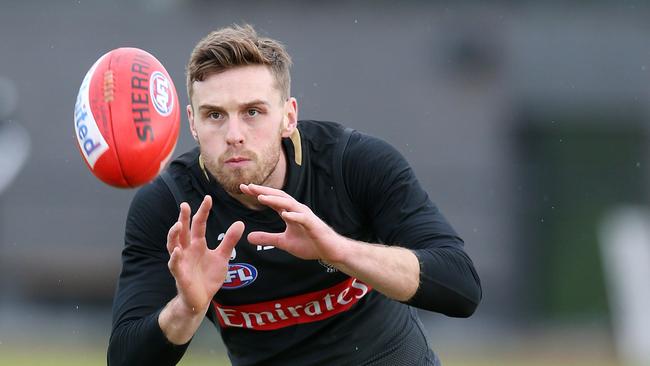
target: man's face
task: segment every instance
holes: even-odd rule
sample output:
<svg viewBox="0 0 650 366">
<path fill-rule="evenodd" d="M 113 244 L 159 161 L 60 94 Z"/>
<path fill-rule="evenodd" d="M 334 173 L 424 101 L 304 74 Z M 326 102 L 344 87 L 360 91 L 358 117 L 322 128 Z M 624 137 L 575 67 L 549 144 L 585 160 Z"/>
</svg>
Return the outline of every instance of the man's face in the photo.
<svg viewBox="0 0 650 366">
<path fill-rule="evenodd" d="M 281 144 L 281 137 L 289 137 L 295 128 L 297 121 L 297 109 L 295 99 L 283 100 L 272 75 L 268 67 L 256 65 L 238 67 L 216 74 L 211 74 L 202 81 L 194 81 L 191 105 L 187 107 L 188 117 L 193 135 L 199 144 L 205 166 L 229 194 L 240 194 L 239 184 L 253 183 L 281 188 L 286 174 L 286 165 Z"/>
</svg>

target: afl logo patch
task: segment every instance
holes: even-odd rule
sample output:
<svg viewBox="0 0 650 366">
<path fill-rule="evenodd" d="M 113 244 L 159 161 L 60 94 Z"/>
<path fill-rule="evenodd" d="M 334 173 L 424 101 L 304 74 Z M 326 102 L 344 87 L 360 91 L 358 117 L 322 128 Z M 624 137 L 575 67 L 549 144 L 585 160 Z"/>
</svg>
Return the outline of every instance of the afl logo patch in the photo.
<svg viewBox="0 0 650 366">
<path fill-rule="evenodd" d="M 229 266 L 222 288 L 228 290 L 241 288 L 249 285 L 255 281 L 258 273 L 256 268 L 250 264 L 242 263 L 233 263 L 229 265 Z"/>
<path fill-rule="evenodd" d="M 174 99 L 172 94 L 173 90 L 170 82 L 166 76 L 158 70 L 151 75 L 150 88 L 150 94 L 153 106 L 160 115 L 165 117 L 170 115 L 174 107 L 173 103 Z"/>
</svg>

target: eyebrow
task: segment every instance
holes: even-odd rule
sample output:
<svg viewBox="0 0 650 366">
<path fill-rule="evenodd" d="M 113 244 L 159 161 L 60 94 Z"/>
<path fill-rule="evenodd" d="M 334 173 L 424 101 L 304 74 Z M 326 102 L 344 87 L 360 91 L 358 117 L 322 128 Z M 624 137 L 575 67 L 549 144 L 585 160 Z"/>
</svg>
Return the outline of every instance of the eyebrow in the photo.
<svg viewBox="0 0 650 366">
<path fill-rule="evenodd" d="M 261 105 L 265 105 L 263 106 L 269 107 L 270 105 L 269 103 L 263 100 L 253 100 L 253 101 L 245 103 L 242 106 L 246 108 Z"/>
<path fill-rule="evenodd" d="M 268 107 L 271 105 L 269 103 L 263 100 L 255 100 L 241 104 L 241 108 L 243 108 L 243 109 L 261 105 Z M 209 104 L 204 104 L 198 107 L 199 111 L 213 111 L 224 112 L 225 110 L 223 107 L 215 105 Z"/>
<path fill-rule="evenodd" d="M 198 109 L 200 112 L 213 111 L 223 112 L 225 110 L 219 106 L 207 104 L 204 104 L 200 106 L 199 105 Z"/>
</svg>

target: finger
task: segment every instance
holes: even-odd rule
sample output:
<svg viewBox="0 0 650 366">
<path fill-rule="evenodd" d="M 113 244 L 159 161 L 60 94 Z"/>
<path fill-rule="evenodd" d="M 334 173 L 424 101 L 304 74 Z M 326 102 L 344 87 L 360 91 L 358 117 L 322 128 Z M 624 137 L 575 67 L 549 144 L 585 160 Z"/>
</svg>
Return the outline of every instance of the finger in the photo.
<svg viewBox="0 0 650 366">
<path fill-rule="evenodd" d="M 257 232 L 252 232 L 248 234 L 247 238 L 249 243 L 255 245 L 267 245 L 278 246 L 279 243 L 281 243 L 280 239 L 284 233 L 270 233 L 266 232 L 256 231 Z"/>
<path fill-rule="evenodd" d="M 310 223 L 310 216 L 304 213 L 298 212 L 290 212 L 286 211 L 281 213 L 281 217 L 285 222 L 290 223 L 288 222 L 299 224 L 303 226 L 308 227 Z"/>
<path fill-rule="evenodd" d="M 179 220 L 178 220 L 181 224 L 179 231 L 179 241 L 182 246 L 185 247 L 190 244 L 190 218 L 191 210 L 189 204 L 185 202 L 180 204 Z"/>
<path fill-rule="evenodd" d="M 304 210 L 304 206 L 297 201 L 291 197 L 284 197 L 264 195 L 258 195 L 258 201 L 263 204 L 273 209 L 279 213 L 281 213 L 284 211 L 293 211 L 300 212 Z"/>
<path fill-rule="evenodd" d="M 198 210 L 194 215 L 192 219 L 191 232 L 191 237 L 194 239 L 204 239 L 205 237 L 207 219 L 212 205 L 212 200 L 210 195 L 206 195 L 203 200 Z"/>
<path fill-rule="evenodd" d="M 239 187 L 242 192 L 243 193 L 247 195 L 254 196 L 255 196 L 255 192 L 254 194 L 252 190 L 251 190 L 247 184 L 240 184 L 240 186 Z"/>
<path fill-rule="evenodd" d="M 291 198 L 291 196 L 282 190 L 260 185 L 252 184 L 253 183 L 246 185 L 247 189 L 251 192 L 251 195 L 264 195 L 277 196 L 282 197 Z"/>
<path fill-rule="evenodd" d="M 245 228 L 244 222 L 238 221 L 230 226 L 226 232 L 223 239 L 219 245 L 215 250 L 219 252 L 219 254 L 225 257 L 229 258 L 231 254 L 233 249 L 237 244 L 241 238 Z"/>
<path fill-rule="evenodd" d="M 166 244 L 168 252 L 171 255 L 174 248 L 180 244 L 179 241 L 179 236 L 182 225 L 181 223 L 177 221 L 170 229 L 168 233 L 167 240 L 167 244 Z"/>
<path fill-rule="evenodd" d="M 179 245 L 173 249 L 173 250 L 170 256 L 170 260 L 168 262 L 168 267 L 174 278 L 176 278 L 178 274 L 178 269 L 180 265 L 180 261 L 182 256 L 182 249 Z"/>
</svg>

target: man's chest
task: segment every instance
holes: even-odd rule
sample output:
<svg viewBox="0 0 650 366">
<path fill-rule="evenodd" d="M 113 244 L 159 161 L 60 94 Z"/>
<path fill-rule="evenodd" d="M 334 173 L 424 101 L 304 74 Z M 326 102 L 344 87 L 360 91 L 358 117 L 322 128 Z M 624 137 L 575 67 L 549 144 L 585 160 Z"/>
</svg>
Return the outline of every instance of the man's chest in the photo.
<svg viewBox="0 0 650 366">
<path fill-rule="evenodd" d="M 231 254 L 230 261 L 223 286 L 214 299 L 223 304 L 238 305 L 283 298 L 331 286 L 344 280 L 347 276 L 333 269 L 326 264 L 317 260 L 303 260 L 271 245 L 253 245 L 248 242 L 247 237 L 250 232 L 259 231 L 278 233 L 285 231 L 285 224 L 277 214 L 269 212 L 259 217 L 250 217 L 224 212 L 212 212 L 208 221 L 206 236 L 208 247 L 212 249 L 216 248 L 223 238 L 229 226 L 236 221 L 243 221 L 245 226 L 244 233 Z"/>
</svg>

